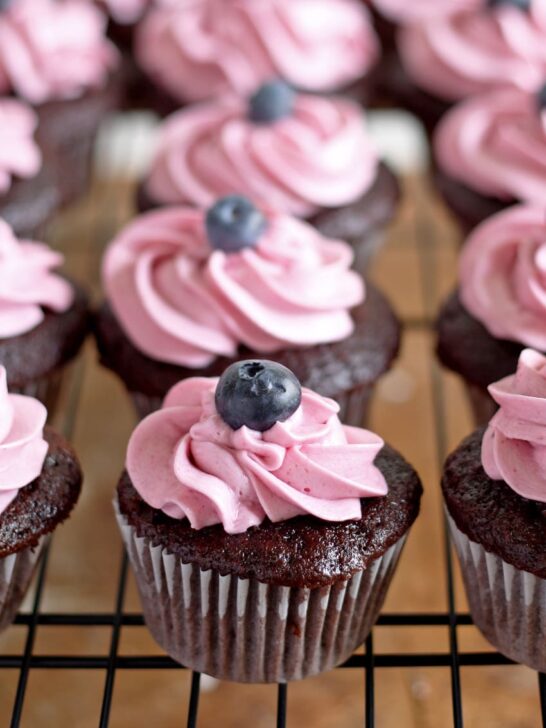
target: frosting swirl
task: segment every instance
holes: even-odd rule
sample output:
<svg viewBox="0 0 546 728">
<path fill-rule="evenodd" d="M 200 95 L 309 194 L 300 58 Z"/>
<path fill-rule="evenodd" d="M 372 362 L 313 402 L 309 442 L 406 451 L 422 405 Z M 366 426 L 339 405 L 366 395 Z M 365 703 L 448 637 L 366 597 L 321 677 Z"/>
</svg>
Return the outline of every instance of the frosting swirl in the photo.
<svg viewBox="0 0 546 728">
<path fill-rule="evenodd" d="M 372 0 L 372 3 L 382 15 L 395 22 L 401 24 L 414 23 L 422 21 L 428 22 L 441 16 L 450 15 L 471 9 L 474 9 L 483 5 L 483 0 L 442 0 L 442 3 L 437 0 L 412 0 L 412 2 L 407 2 L 407 0 Z"/>
<path fill-rule="evenodd" d="M 301 347 L 344 339 L 353 332 L 353 323 L 349 310 L 364 300 L 362 279 L 350 269 L 354 253 L 346 243 L 324 239 L 310 225 L 273 212 L 265 212 L 269 227 L 255 246 L 232 254 L 212 250 L 207 239 L 203 211 L 186 208 L 172 208 L 142 215 L 124 229 L 107 250 L 103 265 L 103 280 L 108 300 L 127 336 L 138 349 L 155 360 L 196 368 L 206 366 L 218 356 L 234 356 L 240 343 L 260 352 L 272 352 L 286 346 Z"/>
<path fill-rule="evenodd" d="M 490 386 L 489 392 L 500 408 L 490 422 L 482 443 L 482 464 L 488 476 L 496 480 L 503 480 L 518 494 L 525 498 L 546 503 L 546 357 L 528 348 L 521 353 L 516 373 Z"/>
<path fill-rule="evenodd" d="M 521 205 L 510 208 L 482 223 L 467 240 L 461 257 L 460 268 L 460 295 L 465 308 L 488 329 L 495 338 L 512 340 L 546 352 L 546 213 L 544 207 Z"/>
<path fill-rule="evenodd" d="M 160 131 L 158 145 L 145 186 L 150 197 L 161 204 L 188 204 L 206 207 L 218 197 L 232 193 L 241 193 L 253 199 L 262 201 L 290 214 L 307 217 L 322 207 L 337 207 L 355 201 L 367 191 L 375 179 L 378 165 L 378 156 L 364 126 L 360 107 L 348 100 L 307 95 L 297 95 L 292 115 L 273 124 L 257 124 L 247 120 L 247 103 L 240 98 L 232 96 L 177 112 L 166 121 Z"/>
<path fill-rule="evenodd" d="M 48 445 L 43 436 L 43 430 L 47 417 L 47 411 L 43 404 L 33 398 L 20 395 L 8 394 L 6 369 L 0 366 L 0 514 L 4 512 L 16 496 L 19 490 L 29 484 L 40 475 L 48 450 Z"/>
<path fill-rule="evenodd" d="M 88 90 L 102 87 L 117 60 L 117 52 L 105 35 L 106 20 L 97 8 L 85 0 L 15 0 L 0 16 L 0 93 L 14 92 L 35 105 L 52 100 L 77 98 Z"/>
<path fill-rule="evenodd" d="M 437 162 L 443 172 L 482 194 L 504 200 L 512 199 L 542 204 L 546 198 L 546 114 L 540 114 L 536 96 L 516 89 L 507 88 L 466 100 L 447 113 L 437 129 L 434 146 Z"/>
<path fill-rule="evenodd" d="M 13 177 L 30 178 L 36 175 L 40 170 L 42 162 L 41 152 L 33 137 L 38 122 L 36 114 L 27 106 L 13 99 L 7 98 L 0 98 L 0 194 L 5 193 L 10 189 Z"/>
<path fill-rule="evenodd" d="M 354 82 L 367 72 L 377 60 L 379 48 L 367 11 L 357 0 L 245 0 L 183 0 L 174 7 L 153 9 L 137 28 L 135 54 L 142 68 L 168 90 L 171 95 L 182 101 L 198 101 L 231 91 L 242 95 L 252 93 L 261 83 L 279 76 L 296 87 L 314 91 L 335 90 Z"/>
<path fill-rule="evenodd" d="M 411 25 L 401 29 L 398 40 L 398 48 L 405 70 L 415 83 L 432 94 L 447 101 L 454 101 L 509 84 L 526 91 L 534 91 L 546 76 L 546 10 L 543 0 L 533 0 L 528 12 L 509 4 L 502 4 L 494 8 L 480 7 L 476 10 L 439 17 L 426 22 Z"/>
<path fill-rule="evenodd" d="M 361 518 L 360 498 L 385 496 L 388 489 L 384 477 L 373 462 L 385 443 L 376 435 L 363 429 L 344 426 L 338 421 L 338 404 L 303 388 L 301 406 L 290 418 L 261 433 L 244 426 L 234 432 L 219 416 L 214 405 L 214 393 L 218 379 L 190 378 L 176 385 L 167 396 L 162 408 L 141 422 L 130 439 L 127 456 L 127 469 L 135 488 L 146 503 L 176 519 L 187 518 L 195 530 L 220 523 L 228 533 L 241 533 L 267 519 L 276 522 L 307 514 L 329 521 L 343 521 Z"/>
<path fill-rule="evenodd" d="M 58 312 L 64 312 L 71 306 L 74 298 L 73 288 L 67 281 L 51 270 L 63 263 L 63 255 L 53 251 L 46 244 L 29 241 L 18 241 L 10 227 L 0 218 L 0 339 L 13 337 L 28 332 L 40 324 L 44 317 L 43 307 Z"/>
</svg>

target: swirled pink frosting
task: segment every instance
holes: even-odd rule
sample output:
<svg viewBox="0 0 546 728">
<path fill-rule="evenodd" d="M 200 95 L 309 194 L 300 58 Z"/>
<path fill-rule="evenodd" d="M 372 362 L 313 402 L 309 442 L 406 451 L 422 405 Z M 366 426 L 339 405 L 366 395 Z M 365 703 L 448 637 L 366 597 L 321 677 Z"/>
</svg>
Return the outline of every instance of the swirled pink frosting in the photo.
<svg viewBox="0 0 546 728">
<path fill-rule="evenodd" d="M 0 366 L 0 514 L 4 512 L 16 496 L 19 490 L 28 485 L 40 475 L 48 450 L 48 445 L 43 436 L 43 430 L 47 417 L 47 411 L 43 404 L 33 398 L 20 395 L 8 394 L 6 369 Z"/>
<path fill-rule="evenodd" d="M 495 338 L 512 340 L 546 352 L 546 210 L 544 206 L 519 205 L 508 209 L 481 224 L 468 239 L 463 250 L 460 265 L 460 295 L 465 308 L 488 329 Z"/>
<path fill-rule="evenodd" d="M 106 38 L 105 33 L 106 20 L 99 10 L 86 0 L 15 0 L 0 15 L 0 93 L 13 92 L 35 105 L 48 101 L 78 97 L 87 91 L 104 85 L 111 70 L 117 62 L 117 52 Z"/>
<path fill-rule="evenodd" d="M 257 124 L 247 120 L 247 102 L 233 95 L 177 112 L 166 121 L 160 131 L 158 145 L 145 185 L 147 192 L 152 199 L 163 204 L 189 204 L 208 207 L 219 196 L 238 192 L 292 214 L 306 217 L 322 207 L 336 207 L 351 203 L 363 195 L 375 181 L 379 161 L 377 153 L 365 129 L 360 108 L 349 100 L 298 94 L 292 115 L 273 124 Z"/>
<path fill-rule="evenodd" d="M 214 393 L 218 379 L 190 378 L 176 385 L 167 396 L 162 408 L 141 422 L 130 439 L 127 456 L 127 469 L 135 488 L 146 503 L 176 519 L 187 518 L 195 530 L 221 523 L 227 533 L 241 533 L 267 519 L 277 522 L 308 514 L 327 521 L 344 521 L 361 518 L 361 498 L 384 496 L 388 490 L 386 481 L 373 461 L 385 443 L 376 435 L 363 429 L 344 426 L 338 421 L 338 404 L 303 388 L 301 405 L 289 419 L 262 433 L 244 427 L 234 431 L 219 417 L 214 404 Z"/>
<path fill-rule="evenodd" d="M 126 335 L 139 350 L 153 359 L 195 368 L 206 366 L 219 355 L 234 356 L 240 343 L 260 352 L 272 352 L 287 346 L 307 346 L 344 339 L 352 333 L 354 324 L 348 310 L 362 302 L 364 295 L 362 279 L 350 269 L 354 253 L 346 243 L 324 239 L 307 223 L 272 212 L 266 213 L 268 228 L 255 247 L 231 254 L 211 250 L 206 235 L 203 212 L 188 208 L 170 208 L 140 216 L 126 227 L 108 248 L 103 265 L 103 281 L 108 300 Z"/>
<path fill-rule="evenodd" d="M 31 178 L 39 172 L 42 162 L 41 152 L 33 136 L 38 123 L 36 114 L 27 106 L 11 98 L 0 98 L 0 194 L 5 193 L 10 189 L 13 177 L 26 178 Z"/>
<path fill-rule="evenodd" d="M 546 197 L 546 115 L 539 112 L 538 101 L 534 95 L 515 89 L 507 88 L 466 100 L 447 113 L 437 129 L 434 145 L 437 163 L 443 172 L 484 195 L 501 199 L 527 201 L 542 205 Z"/>
<path fill-rule="evenodd" d="M 527 91 L 533 91 L 543 82 L 546 75 L 546 7 L 543 0 L 533 0 L 528 12 L 507 3 L 494 8 L 482 7 L 472 11 L 440 17 L 434 20 L 408 26 L 400 31 L 398 42 L 399 51 L 405 70 L 415 83 L 432 94 L 448 101 L 454 101 L 508 84 Z"/>
<path fill-rule="evenodd" d="M 10 227 L 0 218 L 0 339 L 13 337 L 28 332 L 40 324 L 44 317 L 44 308 L 57 312 L 64 312 L 72 305 L 74 294 L 72 286 L 64 279 L 51 270 L 63 263 L 63 256 L 53 251 L 44 244 L 25 240 L 18 241 Z"/>
<path fill-rule="evenodd" d="M 490 422 L 482 443 L 482 462 L 485 472 L 494 480 L 504 480 L 519 496 L 546 503 L 546 358 L 535 350 L 527 349 L 521 353 L 516 373 L 490 386 L 489 392 L 500 408 Z"/>
<path fill-rule="evenodd" d="M 274 77 L 281 77 L 296 87 L 314 91 L 327 91 L 341 88 L 357 80 L 370 69 L 377 59 L 379 50 L 378 43 L 366 10 L 357 0 L 206 0 L 182 0 L 172 8 L 159 8 L 151 11 L 137 29 L 135 54 L 142 68 L 178 99 L 186 102 L 211 98 L 230 91 L 240 94 L 250 94 L 262 83 Z"/>
<path fill-rule="evenodd" d="M 484 0 L 431 0 L 397 0 L 371 0 L 373 4 L 381 14 L 398 24 L 403 24 L 419 22 L 428 22 L 432 19 L 458 13 L 483 6 Z"/>
</svg>

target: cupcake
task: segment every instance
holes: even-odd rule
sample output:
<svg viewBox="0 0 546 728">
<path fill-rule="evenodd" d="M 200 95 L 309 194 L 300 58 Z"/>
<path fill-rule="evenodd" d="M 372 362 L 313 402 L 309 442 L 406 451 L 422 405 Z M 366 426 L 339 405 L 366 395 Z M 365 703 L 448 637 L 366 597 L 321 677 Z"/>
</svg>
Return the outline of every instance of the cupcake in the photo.
<svg viewBox="0 0 546 728">
<path fill-rule="evenodd" d="M 546 198 L 546 85 L 538 92 L 530 93 L 516 89 L 506 88 L 467 100 L 449 112 L 438 127 L 435 138 L 436 185 L 463 230 L 468 231 L 487 218 L 517 201 L 543 205 Z"/>
<path fill-rule="evenodd" d="M 490 391 L 500 408 L 485 431 L 481 429 L 469 437 L 449 458 L 444 471 L 442 485 L 451 533 L 460 561 L 473 621 L 488 640 L 503 654 L 540 672 L 546 672 L 546 500 L 544 444 L 546 440 L 546 357 L 529 349 L 522 352 L 516 372 L 491 386 Z"/>
<path fill-rule="evenodd" d="M 470 393 L 477 422 L 481 424 L 487 423 L 497 407 L 488 392 L 489 385 L 515 371 L 519 355 L 524 347 L 532 347 L 546 352 L 546 215 L 543 204 L 539 206 L 519 205 L 498 214 L 479 226 L 466 242 L 461 255 L 458 290 L 451 295 L 443 307 L 438 320 L 438 355 L 443 364 L 462 377 Z"/>
<path fill-rule="evenodd" d="M 324 238 L 306 223 L 271 210 L 258 210 L 248 199 L 234 196 L 220 199 L 206 212 L 191 208 L 173 207 L 142 215 L 127 226 L 109 246 L 101 269 L 106 300 L 96 317 L 95 327 L 101 362 L 119 376 L 143 415 L 159 407 L 168 390 L 180 380 L 193 376 L 218 376 L 234 360 L 274 353 L 277 360 L 294 371 L 302 384 L 338 401 L 343 422 L 361 424 L 376 380 L 389 368 L 399 349 L 400 326 L 386 299 L 373 286 L 365 286 L 360 276 L 350 269 L 353 253 L 345 243 Z"/>
<path fill-rule="evenodd" d="M 264 84 L 250 99 L 232 95 L 180 111 L 168 118 L 160 129 L 157 147 L 147 175 L 139 189 L 138 206 L 143 211 L 162 205 L 192 205 L 205 208 L 221 195 L 241 194 L 270 204 L 289 214 L 304 218 L 327 236 L 344 240 L 354 246 L 357 270 L 362 270 L 383 239 L 385 228 L 394 216 L 400 193 L 396 178 L 379 158 L 377 151 L 366 130 L 360 107 L 348 99 L 295 93 L 281 81 Z"/>
<path fill-rule="evenodd" d="M 63 257 L 42 243 L 17 239 L 8 224 L 0 219 L 0 365 L 6 369 L 10 391 L 36 397 L 45 403 L 51 415 L 54 411 L 63 367 L 76 356 L 87 334 L 89 324 L 87 298 L 83 290 L 54 271 L 63 261 Z"/>
<path fill-rule="evenodd" d="M 79 464 L 71 447 L 60 435 L 45 426 L 47 411 L 43 404 L 31 397 L 8 393 L 6 369 L 0 365 L 0 622 L 0 630 L 5 629 L 13 620 L 28 588 L 37 563 L 49 536 L 59 524 L 67 518 L 79 497 L 82 477 Z"/>
<path fill-rule="evenodd" d="M 279 76 L 295 87 L 313 92 L 346 91 L 365 104 L 372 92 L 373 72 L 379 57 L 379 45 L 367 11 L 357 0 L 259 0 L 184 0 L 152 9 L 138 26 L 135 37 L 135 55 L 137 62 L 149 80 L 148 89 L 143 89 L 147 106 L 152 101 L 155 109 L 162 114 L 169 113 L 189 103 L 211 99 L 227 93 L 250 95 L 260 84 Z"/>
<path fill-rule="evenodd" d="M 45 226 L 57 208 L 58 196 L 54 177 L 45 166 L 42 153 L 34 137 L 38 121 L 35 113 L 31 108 L 11 98 L 0 97 L 0 216 L 12 226 L 16 234 L 21 237 L 37 237 L 43 234 Z"/>
<path fill-rule="evenodd" d="M 300 386 L 293 373 L 273 361 L 257 360 L 233 363 L 218 379 L 190 378 L 173 387 L 162 408 L 140 423 L 129 441 L 126 471 L 119 482 L 115 504 L 122 535 L 136 576 L 146 623 L 158 643 L 176 662 L 218 678 L 242 682 L 282 682 L 301 679 L 329 669 L 344 661 L 365 639 L 376 620 L 410 526 L 418 515 L 421 487 L 418 476 L 402 457 L 370 431 L 341 425 L 336 403 Z"/>
<path fill-rule="evenodd" d="M 106 19 L 88 0 L 11 0 L 0 12 L 0 94 L 12 94 L 32 104 L 38 113 L 39 123 L 38 133 L 41 144 L 56 162 L 56 172 L 63 202 L 69 202 L 84 193 L 88 182 L 93 143 L 101 119 L 118 104 L 118 82 L 114 72 L 118 59 L 116 49 L 105 37 Z"/>
<path fill-rule="evenodd" d="M 493 0 L 489 2 L 468 2 L 469 9 L 458 13 L 449 13 L 417 23 L 410 23 L 401 28 L 397 40 L 397 48 L 401 63 L 397 77 L 393 77 L 393 91 L 400 101 L 421 118 L 429 130 L 433 128 L 448 108 L 458 101 L 509 85 L 524 92 L 533 92 L 546 77 L 546 12 L 543 0 Z"/>
</svg>

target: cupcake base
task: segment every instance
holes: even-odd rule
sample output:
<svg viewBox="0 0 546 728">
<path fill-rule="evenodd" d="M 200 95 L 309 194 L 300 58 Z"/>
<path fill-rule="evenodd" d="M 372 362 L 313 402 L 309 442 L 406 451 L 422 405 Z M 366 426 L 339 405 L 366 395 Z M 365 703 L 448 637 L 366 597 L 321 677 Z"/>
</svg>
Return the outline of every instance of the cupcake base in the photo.
<svg viewBox="0 0 546 728">
<path fill-rule="evenodd" d="M 116 504 L 118 522 L 137 581 L 146 623 L 156 641 L 176 662 L 222 680 L 251 683 L 276 683 L 302 679 L 329 670 L 347 659 L 366 638 L 377 618 L 404 543 L 404 536 L 367 568 L 354 574 L 349 580 L 314 589 L 269 585 L 254 579 L 242 579 L 182 562 L 159 545 L 155 546 L 145 538 L 139 538 L 135 530 L 119 512 Z"/>
<path fill-rule="evenodd" d="M 47 169 L 43 168 L 36 177 L 29 179 L 15 179 L 8 193 L 0 197 L 0 217 L 12 227 L 16 236 L 22 239 L 45 240 L 47 223 L 51 220 L 59 205 L 59 196 L 54 175 Z"/>
<path fill-rule="evenodd" d="M 467 537 L 456 525 L 452 518 L 448 517 L 450 531 L 460 562 L 471 613 L 475 624 L 489 641 L 502 653 L 511 659 L 541 672 L 546 672 L 546 580 L 535 575 L 512 566 Z"/>
<path fill-rule="evenodd" d="M 47 542 L 47 537 L 42 537 L 36 546 L 27 548 L 0 559 L 0 632 L 7 628 L 13 621 L 28 589 L 41 555 Z"/>
</svg>

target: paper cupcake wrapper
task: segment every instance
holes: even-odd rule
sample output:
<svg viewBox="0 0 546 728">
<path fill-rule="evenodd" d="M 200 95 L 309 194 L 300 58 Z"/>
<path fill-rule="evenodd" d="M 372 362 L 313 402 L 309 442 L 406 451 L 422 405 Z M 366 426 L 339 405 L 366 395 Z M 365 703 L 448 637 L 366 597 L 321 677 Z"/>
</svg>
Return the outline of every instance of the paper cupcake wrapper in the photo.
<svg viewBox="0 0 546 728">
<path fill-rule="evenodd" d="M 63 378 L 65 374 L 66 368 L 62 367 L 40 378 L 32 380 L 21 386 L 10 386 L 10 392 L 16 394 L 20 394 L 36 398 L 44 404 L 48 411 L 49 420 L 55 414 L 61 390 Z"/>
<path fill-rule="evenodd" d="M 524 664 L 541 672 L 546 672 L 546 581 L 528 572 L 515 568 L 467 537 L 448 514 L 450 532 L 459 558 L 471 612 L 474 622 L 488 640 L 502 653 L 516 662 Z"/>
<path fill-rule="evenodd" d="M 116 515 L 138 585 L 146 623 L 154 638 L 173 659 L 185 666 L 223 680 L 259 683 L 276 683 L 301 679 L 331 669 L 345 660 L 364 642 L 377 618 L 405 540 L 404 536 L 366 569 L 357 573 L 347 581 L 316 589 L 273 586 L 251 579 L 243 579 L 211 570 L 201 571 L 198 566 L 184 563 L 161 546 L 154 546 L 147 539 L 139 537 L 115 504 Z"/>
<path fill-rule="evenodd" d="M 40 557 L 47 542 L 48 536 L 43 536 L 39 541 L 37 546 L 33 548 L 27 548 L 0 559 L 0 632 L 12 623 L 27 591 Z"/>
<path fill-rule="evenodd" d="M 472 384 L 466 382 L 466 389 L 467 395 L 472 411 L 476 426 L 482 426 L 487 425 L 498 409 L 497 405 L 489 394 L 487 390 Z"/>
<path fill-rule="evenodd" d="M 344 424 L 361 427 L 366 425 L 368 420 L 370 404 L 375 384 L 364 385 L 342 393 L 335 397 L 336 400 L 340 406 L 339 418 Z M 162 402 L 162 397 L 155 397 L 132 391 L 130 395 L 139 418 L 141 420 L 153 412 L 161 408 Z"/>
<path fill-rule="evenodd" d="M 354 256 L 353 268 L 361 274 L 365 274 L 378 251 L 383 247 L 386 237 L 386 229 L 382 227 L 373 230 L 364 238 L 357 240 L 349 241 L 354 251 Z"/>
</svg>

